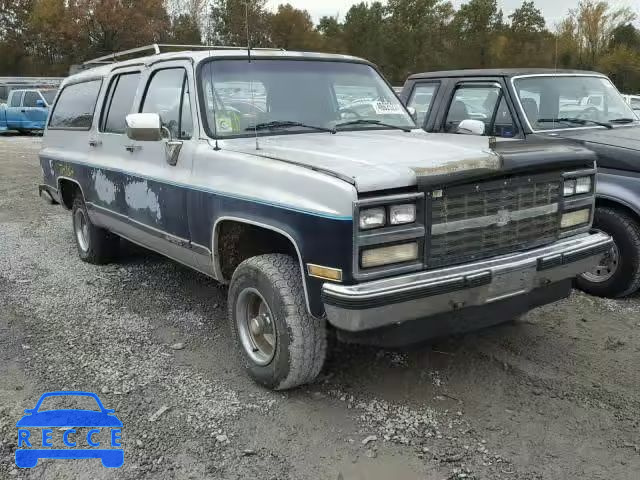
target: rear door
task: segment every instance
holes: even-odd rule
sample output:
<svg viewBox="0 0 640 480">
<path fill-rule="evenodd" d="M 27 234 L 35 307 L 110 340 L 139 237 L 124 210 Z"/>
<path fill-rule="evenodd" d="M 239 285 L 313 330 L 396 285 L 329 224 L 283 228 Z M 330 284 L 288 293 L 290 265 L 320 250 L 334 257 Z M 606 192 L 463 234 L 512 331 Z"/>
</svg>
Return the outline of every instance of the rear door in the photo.
<svg viewBox="0 0 640 480">
<path fill-rule="evenodd" d="M 104 221 L 114 223 L 107 226 L 115 231 L 124 234 L 121 230 L 127 224 L 126 220 L 128 212 L 124 186 L 136 169 L 136 165 L 131 162 L 131 152 L 126 148 L 133 143 L 125 134 L 125 116 L 134 111 L 134 101 L 136 97 L 141 77 L 141 67 L 130 67 L 126 69 L 118 69 L 105 79 L 106 90 L 99 101 L 101 107 L 96 129 L 91 132 L 88 143 L 90 162 L 95 167 L 94 184 L 96 193 L 95 206 L 98 211 L 106 216 Z"/>
</svg>

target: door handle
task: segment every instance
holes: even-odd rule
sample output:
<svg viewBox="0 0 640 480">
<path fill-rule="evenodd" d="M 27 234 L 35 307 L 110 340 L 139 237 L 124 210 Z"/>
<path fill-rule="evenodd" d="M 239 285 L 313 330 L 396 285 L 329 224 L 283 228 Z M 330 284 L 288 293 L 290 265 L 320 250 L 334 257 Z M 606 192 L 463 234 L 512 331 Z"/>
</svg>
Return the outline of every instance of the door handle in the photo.
<svg viewBox="0 0 640 480">
<path fill-rule="evenodd" d="M 141 150 L 142 147 L 139 145 L 127 145 L 126 147 L 125 145 L 125 150 L 127 150 L 129 152 L 133 153 L 133 152 Z"/>
<path fill-rule="evenodd" d="M 26 113 L 26 110 L 25 109 L 21 109 L 21 113 Z"/>
<path fill-rule="evenodd" d="M 90 140 L 89 142 L 89 146 L 94 147 L 96 147 L 100 146 L 102 142 L 97 140 Z"/>
</svg>

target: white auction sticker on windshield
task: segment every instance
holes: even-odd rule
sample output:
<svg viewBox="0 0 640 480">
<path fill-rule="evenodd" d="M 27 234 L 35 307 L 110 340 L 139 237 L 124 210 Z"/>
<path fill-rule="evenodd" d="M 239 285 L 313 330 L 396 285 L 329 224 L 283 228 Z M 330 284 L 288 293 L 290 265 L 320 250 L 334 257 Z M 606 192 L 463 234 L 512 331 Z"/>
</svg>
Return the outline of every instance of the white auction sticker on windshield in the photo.
<svg viewBox="0 0 640 480">
<path fill-rule="evenodd" d="M 402 112 L 402 110 L 399 104 L 392 103 L 387 101 L 376 101 L 373 105 L 375 112 L 382 115 L 389 114 L 398 114 Z"/>
</svg>

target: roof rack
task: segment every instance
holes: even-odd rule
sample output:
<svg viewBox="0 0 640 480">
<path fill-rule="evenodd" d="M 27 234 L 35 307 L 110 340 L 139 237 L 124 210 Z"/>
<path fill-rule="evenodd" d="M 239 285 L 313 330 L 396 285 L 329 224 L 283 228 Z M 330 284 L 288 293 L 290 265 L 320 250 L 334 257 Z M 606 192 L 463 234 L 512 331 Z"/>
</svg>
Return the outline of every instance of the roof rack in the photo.
<svg viewBox="0 0 640 480">
<path fill-rule="evenodd" d="M 246 50 L 246 47 L 234 46 L 197 45 L 163 44 L 158 44 L 153 44 L 110 54 L 83 62 L 83 65 L 88 65 L 107 64 L 116 62 L 118 58 L 126 57 L 131 55 L 140 54 L 147 52 L 152 52 L 141 56 L 157 55 L 163 53 L 162 49 L 171 50 L 169 49 L 186 50 Z M 279 51 L 283 51 L 286 49 L 278 48 L 251 48 L 251 50 Z"/>
</svg>

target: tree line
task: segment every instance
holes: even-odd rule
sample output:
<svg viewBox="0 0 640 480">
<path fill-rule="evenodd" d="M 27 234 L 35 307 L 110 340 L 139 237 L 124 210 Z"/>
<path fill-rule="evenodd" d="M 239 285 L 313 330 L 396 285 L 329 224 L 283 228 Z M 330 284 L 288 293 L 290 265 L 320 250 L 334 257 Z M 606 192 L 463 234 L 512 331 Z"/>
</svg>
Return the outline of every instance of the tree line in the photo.
<svg viewBox="0 0 640 480">
<path fill-rule="evenodd" d="M 70 65 L 110 53 L 153 43 L 200 44 L 247 46 L 247 18 L 250 44 L 254 47 L 276 47 L 288 49 L 344 53 L 366 58 L 377 64 L 394 84 L 402 83 L 408 74 L 423 71 L 468 68 L 523 67 L 575 68 L 597 70 L 610 75 L 620 89 L 629 92 L 640 91 L 640 31 L 634 25 L 635 13 L 627 8 L 612 8 L 607 1 L 582 0 L 556 25 L 548 25 L 534 1 L 525 0 L 511 15 L 505 16 L 495 0 L 471 0 L 456 9 L 449 0 L 389 0 L 385 3 L 374 1 L 353 5 L 343 18 L 324 16 L 315 25 L 308 11 L 295 8 L 289 3 L 282 4 L 273 12 L 267 9 L 265 0 L 0 0 L 0 75 L 66 75 Z"/>
</svg>

